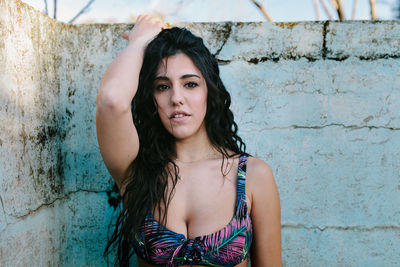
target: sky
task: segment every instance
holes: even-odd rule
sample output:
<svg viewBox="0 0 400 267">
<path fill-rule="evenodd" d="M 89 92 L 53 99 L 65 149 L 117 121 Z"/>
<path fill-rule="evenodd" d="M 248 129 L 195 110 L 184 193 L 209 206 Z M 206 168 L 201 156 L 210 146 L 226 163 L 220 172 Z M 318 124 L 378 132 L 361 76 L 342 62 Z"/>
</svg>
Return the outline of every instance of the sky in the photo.
<svg viewBox="0 0 400 267">
<path fill-rule="evenodd" d="M 105 23 L 118 23 L 131 22 L 130 17 L 139 15 L 145 13 L 160 13 L 165 15 L 165 21 L 174 22 L 180 21 L 201 22 L 234 21 L 264 21 L 266 20 L 261 13 L 250 0 L 95 0 L 85 14 L 81 15 L 74 23 L 86 23 L 90 22 Z M 316 20 L 316 12 L 313 4 L 313 0 L 259 0 L 263 4 L 269 14 L 274 22 L 305 21 Z M 58 4 L 57 19 L 64 22 L 68 22 L 87 4 L 89 0 L 57 0 Z M 394 19 L 394 14 L 393 10 L 396 0 L 377 0 L 376 11 L 378 19 L 387 20 Z M 369 0 L 358 0 L 355 20 L 370 20 Z M 39 10 L 44 12 L 44 0 L 22 0 Z M 352 10 L 353 0 L 343 0 L 346 19 L 350 19 Z M 328 18 L 320 4 L 319 8 L 320 20 L 327 20 Z M 49 14 L 53 18 L 53 0 L 47 0 L 48 4 Z M 337 18 L 333 8 L 330 4 L 330 0 L 324 0 L 329 6 L 332 14 Z"/>
</svg>

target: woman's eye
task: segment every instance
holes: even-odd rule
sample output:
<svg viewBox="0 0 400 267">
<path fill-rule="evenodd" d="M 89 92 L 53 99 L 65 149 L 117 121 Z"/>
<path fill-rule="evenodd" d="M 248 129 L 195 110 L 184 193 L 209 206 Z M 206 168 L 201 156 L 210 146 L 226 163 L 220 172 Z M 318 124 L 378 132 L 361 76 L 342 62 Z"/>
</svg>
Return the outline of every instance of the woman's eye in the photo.
<svg viewBox="0 0 400 267">
<path fill-rule="evenodd" d="M 163 84 L 159 85 L 156 87 L 157 92 L 158 91 L 162 91 L 166 89 L 167 89 L 168 86 Z"/>
<path fill-rule="evenodd" d="M 193 88 L 197 86 L 197 83 L 192 82 L 188 82 L 186 85 L 190 88 Z"/>
</svg>

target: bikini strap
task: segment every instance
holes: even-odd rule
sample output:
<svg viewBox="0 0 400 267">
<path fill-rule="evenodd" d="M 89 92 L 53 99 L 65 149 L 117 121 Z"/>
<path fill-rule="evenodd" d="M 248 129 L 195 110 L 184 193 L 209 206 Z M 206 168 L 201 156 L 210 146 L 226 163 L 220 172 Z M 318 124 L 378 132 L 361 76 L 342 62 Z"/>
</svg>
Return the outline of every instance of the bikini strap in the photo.
<svg viewBox="0 0 400 267">
<path fill-rule="evenodd" d="M 242 206 L 241 203 L 242 201 L 246 202 L 246 195 L 245 186 L 246 174 L 247 160 L 248 156 L 246 154 L 242 154 L 239 158 L 238 170 L 237 179 L 237 198 L 236 207 L 238 212 L 241 206 Z"/>
</svg>

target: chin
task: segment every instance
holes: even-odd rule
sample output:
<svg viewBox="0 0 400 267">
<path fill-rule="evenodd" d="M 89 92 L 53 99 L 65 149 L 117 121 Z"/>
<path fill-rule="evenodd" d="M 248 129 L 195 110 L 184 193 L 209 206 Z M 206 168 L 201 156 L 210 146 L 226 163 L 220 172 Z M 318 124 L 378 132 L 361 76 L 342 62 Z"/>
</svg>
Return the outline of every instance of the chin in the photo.
<svg viewBox="0 0 400 267">
<path fill-rule="evenodd" d="M 186 125 L 181 125 L 174 127 L 171 128 L 169 124 L 167 128 L 166 126 L 167 131 L 177 140 L 181 140 L 189 138 L 194 137 L 197 135 L 202 135 L 203 131 L 205 131 L 205 125 L 203 124 L 197 125 L 190 124 Z"/>
<path fill-rule="evenodd" d="M 195 136 L 197 134 L 198 134 L 199 131 L 191 131 L 188 129 L 177 129 L 174 131 L 170 131 L 170 133 L 175 139 L 180 140 L 186 139 Z"/>
<path fill-rule="evenodd" d="M 175 139 L 180 140 L 186 139 L 192 136 L 193 136 L 193 134 L 187 133 L 182 133 L 184 132 L 180 133 L 175 132 L 170 134 L 173 136 L 174 136 Z"/>
</svg>

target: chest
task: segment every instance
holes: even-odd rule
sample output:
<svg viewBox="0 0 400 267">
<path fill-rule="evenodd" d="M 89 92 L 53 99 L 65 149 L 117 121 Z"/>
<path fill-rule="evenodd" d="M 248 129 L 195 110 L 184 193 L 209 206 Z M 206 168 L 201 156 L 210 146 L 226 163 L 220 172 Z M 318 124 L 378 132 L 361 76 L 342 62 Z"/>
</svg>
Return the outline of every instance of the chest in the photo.
<svg viewBox="0 0 400 267">
<path fill-rule="evenodd" d="M 243 171 L 243 161 L 241 165 L 237 163 L 221 173 L 221 168 L 209 165 L 207 169 L 200 166 L 189 168 L 189 166 L 180 169 L 181 179 L 176 185 L 167 213 L 163 214 L 167 216 L 167 225 L 161 228 L 159 223 L 160 215 L 156 213 L 146 218 L 141 232 L 141 236 L 136 238 L 133 243 L 136 253 L 149 263 L 156 263 L 169 266 L 192 264 L 203 264 L 217 266 L 241 266 L 245 264 L 252 241 L 252 225 L 245 199 L 245 171 Z M 238 166 L 241 166 L 239 173 Z"/>
<path fill-rule="evenodd" d="M 237 174 L 238 162 L 232 161 L 225 163 L 221 172 L 221 164 L 195 165 L 185 165 L 179 166 L 179 172 L 180 178 L 177 183 L 167 211 L 167 223 L 165 226 L 172 231 L 183 234 L 187 237 L 199 236 L 214 232 L 221 229 L 229 223 L 234 215 L 235 211 L 237 195 Z M 163 214 L 159 214 L 156 210 L 154 216 L 159 222 Z M 168 188 L 168 195 L 172 189 L 171 183 Z"/>
</svg>

